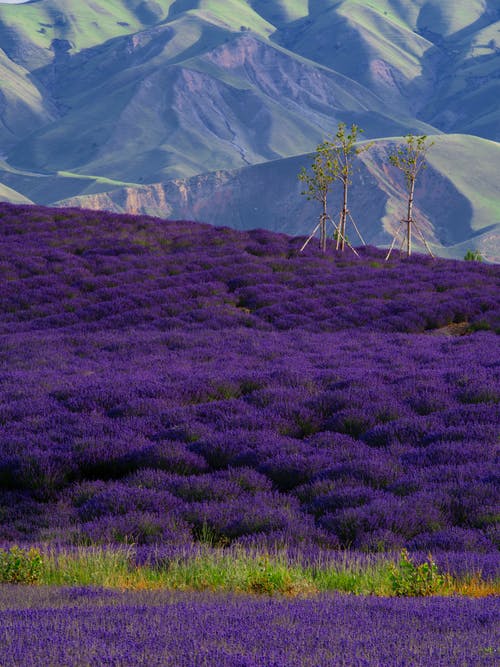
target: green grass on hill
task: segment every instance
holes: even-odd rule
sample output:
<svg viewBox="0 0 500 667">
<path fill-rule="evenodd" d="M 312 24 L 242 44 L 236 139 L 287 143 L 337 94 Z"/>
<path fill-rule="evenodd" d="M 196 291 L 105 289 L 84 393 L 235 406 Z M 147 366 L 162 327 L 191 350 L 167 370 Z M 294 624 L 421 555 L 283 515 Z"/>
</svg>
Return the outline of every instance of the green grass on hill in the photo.
<svg viewBox="0 0 500 667">
<path fill-rule="evenodd" d="M 71 0 L 46 0 L 20 6 L 14 5 L 0 5 L 0 36 L 8 31 L 14 32 L 17 40 L 34 45 L 43 51 L 50 48 L 53 39 L 65 39 L 72 43 L 72 51 L 79 51 L 101 43 L 118 36 L 134 33 L 152 23 L 166 17 L 174 0 L 147 0 L 143 2 L 135 0 L 126 3 L 121 0 L 97 0 L 93 2 L 80 2 L 76 3 Z M 42 60 L 43 56 L 39 53 L 38 57 Z"/>
</svg>

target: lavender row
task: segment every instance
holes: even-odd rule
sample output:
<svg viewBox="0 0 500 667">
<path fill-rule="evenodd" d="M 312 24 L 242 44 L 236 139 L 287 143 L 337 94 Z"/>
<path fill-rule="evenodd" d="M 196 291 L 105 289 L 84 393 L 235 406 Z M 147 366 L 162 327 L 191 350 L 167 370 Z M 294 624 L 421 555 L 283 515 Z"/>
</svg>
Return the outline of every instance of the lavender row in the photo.
<svg viewBox="0 0 500 667">
<path fill-rule="evenodd" d="M 369 666 L 401 667 L 405 665 L 470 667 L 494 665 L 498 657 L 498 606 L 493 599 L 476 600 L 439 598 L 419 600 L 363 598 L 325 595 L 313 600 L 258 599 L 241 596 L 226 596 L 167 594 L 121 594 L 89 589 L 32 589 L 10 592 L 6 590 L 0 601 L 0 662 L 6 667 L 50 664 L 59 667 L 82 665 L 156 665 L 182 667 L 214 666 L 223 667 L 324 667 L 328 665 L 356 667 Z"/>
</svg>

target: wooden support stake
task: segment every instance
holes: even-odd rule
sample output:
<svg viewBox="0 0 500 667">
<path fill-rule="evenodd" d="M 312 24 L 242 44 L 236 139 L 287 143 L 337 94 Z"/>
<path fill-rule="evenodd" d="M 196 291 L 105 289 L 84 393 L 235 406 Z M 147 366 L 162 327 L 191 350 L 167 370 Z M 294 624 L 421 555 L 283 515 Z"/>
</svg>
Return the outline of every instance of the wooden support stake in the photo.
<svg viewBox="0 0 500 667">
<path fill-rule="evenodd" d="M 401 230 L 401 225 L 406 224 L 406 228 L 403 234 L 400 249 L 401 252 L 406 240 L 407 252 L 407 257 L 411 256 L 412 248 L 411 237 L 413 229 L 416 230 L 422 241 L 427 251 L 433 259 L 434 255 L 422 232 L 414 219 L 406 219 L 400 220 L 399 225 L 395 233 L 390 247 L 385 259 L 386 262 L 389 259 Z"/>
</svg>

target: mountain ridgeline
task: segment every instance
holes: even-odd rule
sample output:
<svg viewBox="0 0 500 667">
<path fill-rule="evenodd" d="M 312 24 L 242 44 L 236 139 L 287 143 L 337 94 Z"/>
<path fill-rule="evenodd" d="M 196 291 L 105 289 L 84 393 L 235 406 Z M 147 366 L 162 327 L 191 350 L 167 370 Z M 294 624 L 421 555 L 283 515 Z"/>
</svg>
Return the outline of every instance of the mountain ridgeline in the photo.
<svg viewBox="0 0 500 667">
<path fill-rule="evenodd" d="M 342 122 L 359 124 L 375 145 L 361 158 L 353 187 L 352 210 L 367 241 L 387 246 L 404 208 L 404 184 L 387 162 L 387 152 L 406 133 L 435 135 L 427 172 L 417 191 L 417 214 L 437 254 L 460 258 L 468 248 L 477 249 L 489 260 L 498 261 L 500 212 L 496 174 L 500 166 L 499 0 L 341 0 L 144 0 L 82 3 L 75 0 L 45 0 L 20 5 L 0 4 L 0 197 L 6 201 L 87 207 L 199 220 L 241 228 L 262 227 L 303 235 L 310 228 L 316 212 L 300 193 L 297 172 L 310 162 L 310 152 Z M 334 192 L 332 215 L 338 206 Z"/>
</svg>

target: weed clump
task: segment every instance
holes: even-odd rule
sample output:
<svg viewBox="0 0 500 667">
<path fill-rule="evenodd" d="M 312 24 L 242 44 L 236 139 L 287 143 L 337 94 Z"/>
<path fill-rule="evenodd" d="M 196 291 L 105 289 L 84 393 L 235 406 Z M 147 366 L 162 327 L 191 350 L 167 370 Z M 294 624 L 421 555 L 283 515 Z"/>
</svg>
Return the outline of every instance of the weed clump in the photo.
<svg viewBox="0 0 500 667">
<path fill-rule="evenodd" d="M 417 597 L 430 596 L 444 591 L 449 581 L 449 576 L 440 573 L 436 564 L 430 554 L 425 562 L 418 565 L 413 562 L 406 549 L 403 549 L 401 553 L 399 563 L 391 566 L 390 573 L 390 580 L 393 593 L 399 597 Z"/>
<path fill-rule="evenodd" d="M 27 550 L 13 545 L 9 550 L 0 549 L 0 583 L 21 584 L 35 584 L 41 579 L 43 562 L 40 552 L 34 548 Z"/>
</svg>

